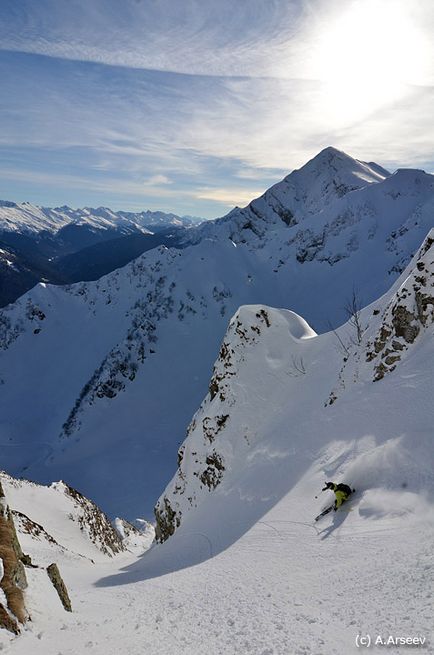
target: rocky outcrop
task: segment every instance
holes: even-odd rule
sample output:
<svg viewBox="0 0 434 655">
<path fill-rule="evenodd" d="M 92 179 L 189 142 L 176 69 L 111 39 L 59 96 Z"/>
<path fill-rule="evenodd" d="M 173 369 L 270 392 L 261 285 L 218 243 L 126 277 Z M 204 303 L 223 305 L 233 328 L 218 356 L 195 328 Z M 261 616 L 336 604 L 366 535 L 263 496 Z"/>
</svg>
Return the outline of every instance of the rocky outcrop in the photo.
<svg viewBox="0 0 434 655">
<path fill-rule="evenodd" d="M 167 540 L 171 536 L 173 535 L 177 527 L 179 527 L 181 520 L 181 512 L 173 509 L 168 498 L 165 497 L 159 500 L 155 508 L 156 527 L 155 538 L 156 536 L 156 541 L 161 543 Z"/>
<path fill-rule="evenodd" d="M 396 369 L 400 362 L 410 353 L 412 348 L 434 322 L 434 228 L 427 236 L 407 269 L 386 298 L 373 309 L 359 311 L 358 324 L 361 330 L 360 340 L 350 333 L 354 328 L 354 320 L 350 319 L 347 325 L 347 333 L 345 337 L 345 326 L 335 333 L 338 347 L 343 351 L 343 363 L 338 375 L 337 383 L 324 405 L 332 405 L 350 385 L 360 380 L 377 382 Z"/>
<path fill-rule="evenodd" d="M 156 249 L 155 261 L 148 264 L 138 260 L 130 264 L 132 275 L 137 278 L 138 285 L 142 288 L 143 297 L 137 300 L 128 312 L 129 326 L 125 338 L 108 353 L 81 390 L 67 418 L 62 427 L 61 438 L 69 437 L 81 428 L 80 415 L 86 407 L 104 399 L 112 399 L 125 390 L 128 384 L 134 381 L 140 368 L 148 358 L 156 353 L 158 341 L 158 327 L 161 322 L 176 314 L 179 321 L 183 321 L 188 314 L 196 314 L 206 306 L 203 299 L 198 299 L 187 289 L 183 295 L 175 294 L 176 283 L 166 275 L 160 275 L 163 260 L 167 265 L 168 272 L 177 258 L 177 254 L 169 251 L 163 245 Z M 213 298 L 217 302 L 222 303 L 230 294 L 229 290 L 218 291 L 214 286 Z M 70 293 L 81 293 L 74 288 L 70 287 Z M 83 295 L 86 296 L 86 286 L 82 285 Z M 225 307 L 223 303 L 220 310 L 225 313 Z"/>
<path fill-rule="evenodd" d="M 61 547 L 58 543 L 44 528 L 44 527 L 31 519 L 23 513 L 17 510 L 12 510 L 12 514 L 20 532 L 29 535 L 38 540 L 43 539 L 49 543 Z"/>
<path fill-rule="evenodd" d="M 76 516 L 71 516 L 72 520 L 77 520 L 81 531 L 86 531 L 91 542 L 95 544 L 102 553 L 111 557 L 125 550 L 125 547 L 120 536 L 113 526 L 108 518 L 97 505 L 75 489 L 63 482 L 59 482 L 52 485 L 74 501 L 74 504 L 78 510 Z"/>
<path fill-rule="evenodd" d="M 432 230 L 425 240 L 418 254 L 411 272 L 392 298 L 383 314 L 381 325 L 374 339 L 367 344 L 366 361 L 374 363 L 374 381 L 380 380 L 388 373 L 394 370 L 406 352 L 428 325 L 432 324 L 434 320 L 434 230 Z"/>
<path fill-rule="evenodd" d="M 138 523 L 144 527 L 140 529 L 120 518 L 113 524 L 104 512 L 92 501 L 71 486 L 62 481 L 53 483 L 48 487 L 23 479 L 16 479 L 1 471 L 2 481 L 10 502 L 13 517 L 18 535 L 24 537 L 27 544 L 34 544 L 36 552 L 36 564 L 41 564 L 39 556 L 40 552 L 51 553 L 43 563 L 44 567 L 57 557 L 84 557 L 92 561 L 113 557 L 133 547 L 143 551 L 148 548 L 153 539 L 153 527 L 145 521 Z M 28 556 L 17 555 L 25 563 L 29 562 Z M 38 517 L 43 517 L 43 525 L 38 521 Z"/>
<path fill-rule="evenodd" d="M 6 504 L 3 490 L 0 483 L 0 557 L 3 569 L 0 584 L 5 596 L 7 605 L 6 607 L 0 603 L 0 626 L 16 634 L 20 632 L 18 623 L 23 623 L 29 618 L 25 607 L 23 591 L 27 587 L 27 582 L 23 564 L 21 560 L 24 557 L 17 537 L 11 511 Z"/>
<path fill-rule="evenodd" d="M 67 612 L 72 612 L 72 607 L 71 603 L 66 586 L 60 574 L 57 564 L 53 563 L 47 567 L 47 573 L 52 583 L 58 594 L 64 608 Z"/>
<path fill-rule="evenodd" d="M 198 505 L 204 493 L 213 492 L 222 482 L 227 467 L 225 451 L 222 441 L 231 423 L 231 413 L 237 401 L 237 395 L 233 387 L 233 381 L 237 376 L 240 366 L 246 360 L 246 350 L 256 346 L 263 334 L 271 328 L 272 320 L 267 308 L 255 305 L 242 307 L 231 320 L 214 367 L 209 387 L 209 392 L 189 426 L 186 439 L 178 452 L 178 470 L 173 480 L 155 506 L 156 528 L 156 540 L 161 543 L 172 536 L 181 523 L 184 510 Z"/>
</svg>

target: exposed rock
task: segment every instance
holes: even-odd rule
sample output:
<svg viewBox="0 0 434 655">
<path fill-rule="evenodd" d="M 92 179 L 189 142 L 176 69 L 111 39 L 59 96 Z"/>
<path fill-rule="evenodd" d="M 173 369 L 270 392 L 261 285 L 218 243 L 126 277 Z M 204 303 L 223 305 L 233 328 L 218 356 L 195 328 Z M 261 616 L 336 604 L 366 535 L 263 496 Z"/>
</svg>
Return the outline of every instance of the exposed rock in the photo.
<svg viewBox="0 0 434 655">
<path fill-rule="evenodd" d="M 0 603 L 0 628 L 3 628 L 17 635 L 21 632 L 17 622 L 12 615 L 8 613 L 7 609 Z"/>
<path fill-rule="evenodd" d="M 395 340 L 393 341 L 392 342 L 392 346 L 393 350 L 398 351 L 399 351 L 404 349 L 404 345 L 401 343 Z"/>
<path fill-rule="evenodd" d="M 54 545 L 60 546 L 56 540 L 48 533 L 46 531 L 43 526 L 37 523 L 21 512 L 17 510 L 11 510 L 14 516 L 20 531 L 30 535 L 37 539 L 43 538 L 48 542 Z M 26 563 L 23 558 L 29 557 L 24 555 L 21 559 L 25 565 Z"/>
<path fill-rule="evenodd" d="M 232 357 L 234 352 L 228 343 L 224 341 L 220 349 L 218 358 L 213 370 L 213 374 L 209 386 L 210 398 L 212 402 L 218 393 L 221 402 L 225 401 L 227 397 L 227 380 L 234 375 Z M 241 324 L 238 321 L 235 326 L 235 331 L 241 339 L 246 340 L 246 336 L 245 331 L 240 329 Z"/>
<path fill-rule="evenodd" d="M 139 280 L 139 285 L 148 290 L 143 299 L 138 299 L 128 313 L 130 320 L 130 326 L 124 340 L 110 351 L 82 388 L 62 428 L 61 438 L 69 437 L 81 428 L 80 415 L 86 405 L 91 405 L 101 399 L 112 399 L 125 390 L 128 383 L 134 381 L 140 366 L 144 363 L 150 353 L 155 354 L 155 345 L 158 341 L 157 326 L 162 319 L 166 319 L 174 312 L 175 304 L 173 293 L 175 285 L 167 280 L 166 276 L 158 275 L 162 264 L 158 261 L 147 266 L 139 259 L 130 264 L 132 274 Z M 181 301 L 178 317 L 181 321 L 186 313 L 197 313 L 197 309 L 192 306 L 194 297 L 189 290 L 185 291 L 185 300 Z M 219 300 L 230 295 L 230 291 L 224 290 L 220 293 L 215 287 Z M 170 262 L 174 255 L 168 254 L 166 258 Z M 163 254 L 164 250 L 156 249 L 156 253 Z M 75 292 L 81 295 L 79 289 Z"/>
<path fill-rule="evenodd" d="M 38 568 L 37 565 L 35 565 L 32 563 L 31 556 L 27 554 L 23 554 L 21 561 L 24 565 L 24 566 L 32 568 Z"/>
<path fill-rule="evenodd" d="M 47 567 L 47 573 L 50 579 L 58 594 L 63 606 L 66 611 L 72 612 L 72 608 L 71 603 L 66 586 L 60 574 L 57 564 L 53 563 Z"/>
<path fill-rule="evenodd" d="M 353 343 L 338 375 L 338 386 L 343 390 L 350 382 L 356 382 L 362 374 L 367 380 L 380 381 L 385 375 L 394 371 L 420 337 L 426 332 L 427 327 L 434 323 L 434 244 L 434 229 L 432 229 L 413 259 L 410 271 L 406 273 L 400 286 L 396 288 L 384 307 L 373 309 L 371 323 L 366 329 L 361 344 Z M 325 402 L 326 406 L 334 403 L 337 399 L 337 392 L 335 388 Z M 368 366 L 362 366 L 363 358 Z"/>
<path fill-rule="evenodd" d="M 155 533 L 156 541 L 161 543 L 165 541 L 174 534 L 176 527 L 179 527 L 180 523 L 180 516 L 171 506 L 169 500 L 165 497 L 162 503 L 158 504 L 155 509 L 156 525 L 156 531 Z"/>
<path fill-rule="evenodd" d="M 405 307 L 397 305 L 392 312 L 393 315 L 392 322 L 396 337 L 402 337 L 408 343 L 413 343 L 417 336 L 421 328 L 415 323 L 416 316 L 413 314 Z"/>
<path fill-rule="evenodd" d="M 263 320 L 268 328 L 269 326 L 270 328 L 271 324 L 268 312 L 264 309 L 263 308 L 258 312 L 256 313 L 256 317 Z M 254 330 L 254 325 L 253 328 Z"/>
<path fill-rule="evenodd" d="M 222 438 L 231 422 L 231 409 L 238 401 L 232 382 L 246 358 L 246 350 L 257 344 L 272 325 L 269 313 L 265 307 L 254 305 L 240 309 L 231 321 L 214 367 L 208 395 L 195 415 L 187 431 L 187 438 L 178 451 L 178 470 L 170 485 L 159 500 L 155 508 L 156 526 L 156 540 L 161 543 L 172 536 L 181 523 L 185 509 L 197 506 L 206 491 L 213 492 L 223 480 L 226 471 L 224 438 Z M 245 434 L 241 438 L 247 439 Z"/>
<path fill-rule="evenodd" d="M 20 559 L 23 555 L 20 545 L 18 541 L 13 520 L 12 514 L 5 503 L 4 493 L 0 483 L 0 555 L 3 565 L 3 576 L 0 582 L 0 587 L 3 591 L 6 597 L 7 603 L 7 608 L 14 616 L 10 617 L 4 606 L 0 616 L 0 625 L 9 630 L 16 633 L 20 630 L 14 621 L 14 617 L 22 624 L 28 619 L 28 615 L 24 603 L 23 589 L 27 587 L 27 582 L 23 564 Z"/>
<path fill-rule="evenodd" d="M 434 240 L 431 236 L 432 231 L 422 245 L 417 256 L 417 260 L 410 274 L 390 302 L 384 313 L 383 320 L 373 344 L 375 350 L 372 351 L 369 343 L 365 361 L 373 361 L 381 354 L 381 360 L 374 368 L 374 381 L 381 380 L 385 374 L 394 370 L 403 355 L 416 340 L 423 330 L 434 321 Z"/>
<path fill-rule="evenodd" d="M 185 447 L 183 444 L 178 450 L 178 459 L 177 464 L 179 468 L 181 464 L 184 456 Z"/>
<path fill-rule="evenodd" d="M 54 485 L 62 488 L 65 494 L 73 499 L 81 512 L 78 518 L 80 529 L 88 532 L 90 540 L 105 554 L 111 557 L 116 554 L 126 549 L 120 536 L 113 526 L 108 518 L 96 504 L 84 496 L 79 492 L 65 483 L 61 482 Z"/>
<path fill-rule="evenodd" d="M 206 457 L 206 464 L 208 465 L 205 471 L 202 472 L 200 479 L 204 485 L 206 485 L 210 490 L 215 488 L 219 483 L 222 477 L 223 473 L 225 469 L 223 458 L 215 452 L 210 455 Z"/>
<path fill-rule="evenodd" d="M 229 417 L 229 413 L 224 415 L 219 415 L 215 417 L 205 417 L 202 422 L 203 428 L 203 433 L 206 438 L 212 443 L 215 439 L 217 435 L 224 427 Z"/>
</svg>

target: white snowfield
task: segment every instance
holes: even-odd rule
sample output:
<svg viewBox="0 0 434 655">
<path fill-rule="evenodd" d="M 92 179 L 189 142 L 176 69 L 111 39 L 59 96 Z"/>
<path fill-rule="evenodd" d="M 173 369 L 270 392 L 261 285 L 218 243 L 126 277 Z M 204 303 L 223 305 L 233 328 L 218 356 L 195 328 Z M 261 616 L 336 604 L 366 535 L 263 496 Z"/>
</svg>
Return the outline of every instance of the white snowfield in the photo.
<svg viewBox="0 0 434 655">
<path fill-rule="evenodd" d="M 411 652 L 434 653 L 433 605 L 434 597 L 434 462 L 432 415 L 434 388 L 434 235 L 432 231 L 402 276 L 384 296 L 362 311 L 360 344 L 351 322 L 332 332 L 316 336 L 303 319 L 292 312 L 260 305 L 242 306 L 230 322 L 207 395 L 193 419 L 181 452 L 179 470 L 158 503 L 161 511 L 167 511 L 166 499 L 175 514 L 168 513 L 167 524 L 179 517 L 174 534 L 139 557 L 122 554 L 106 562 L 71 562 L 59 555 L 59 562 L 72 599 L 73 614 L 65 613 L 36 570 L 29 571 L 30 585 L 27 598 L 32 620 L 18 639 L 2 633 L 0 643 L 6 653 L 41 655 L 142 655 L 201 655 L 343 655 L 360 652 L 369 639 L 369 652 L 401 655 L 410 651 L 402 642 L 413 638 Z M 347 483 L 357 490 L 342 508 L 315 523 L 313 517 L 335 500 L 332 492 L 321 492 L 325 480 Z"/>
<path fill-rule="evenodd" d="M 3 468 L 12 474 L 47 483 L 62 478 L 101 505 L 112 516 L 151 518 L 154 502 L 177 468 L 174 453 L 184 438 L 189 421 L 202 400 L 228 321 L 241 305 L 262 304 L 289 308 L 303 316 L 318 333 L 346 321 L 345 306 L 355 287 L 364 306 L 387 291 L 407 265 L 434 222 L 434 176 L 415 170 L 402 170 L 390 175 L 374 164 L 366 164 L 330 147 L 244 208 L 232 211 L 228 216 L 188 231 L 189 246 L 179 250 L 159 247 L 97 281 L 62 287 L 41 284 L 0 312 L 0 438 Z"/>
</svg>

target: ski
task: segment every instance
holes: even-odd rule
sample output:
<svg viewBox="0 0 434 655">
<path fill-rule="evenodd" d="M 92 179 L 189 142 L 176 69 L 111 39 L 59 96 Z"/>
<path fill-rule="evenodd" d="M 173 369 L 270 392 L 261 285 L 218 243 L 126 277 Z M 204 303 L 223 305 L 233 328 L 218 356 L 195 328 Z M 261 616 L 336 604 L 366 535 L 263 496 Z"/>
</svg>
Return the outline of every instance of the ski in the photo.
<svg viewBox="0 0 434 655">
<path fill-rule="evenodd" d="M 343 502 L 339 509 L 342 509 L 342 506 L 345 505 L 345 507 L 343 507 L 343 511 L 352 511 L 353 507 L 347 507 L 347 503 L 351 502 L 354 498 L 355 493 L 356 495 L 356 491 L 357 490 L 353 489 L 352 490 L 351 496 L 347 497 L 349 498 Z M 319 519 L 327 514 L 334 509 L 334 504 L 322 511 L 314 520 L 315 522 L 319 520 Z"/>
<path fill-rule="evenodd" d="M 317 521 L 322 517 L 324 516 L 334 509 L 334 504 L 332 505 L 321 512 L 314 520 Z"/>
</svg>

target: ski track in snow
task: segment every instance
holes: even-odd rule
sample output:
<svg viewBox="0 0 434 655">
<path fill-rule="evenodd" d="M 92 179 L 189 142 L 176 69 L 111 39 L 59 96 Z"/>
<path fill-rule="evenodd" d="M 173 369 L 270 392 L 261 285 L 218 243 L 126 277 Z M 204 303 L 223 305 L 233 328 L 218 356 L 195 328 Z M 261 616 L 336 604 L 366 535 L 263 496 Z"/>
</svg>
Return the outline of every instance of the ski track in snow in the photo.
<svg viewBox="0 0 434 655">
<path fill-rule="evenodd" d="M 111 655 L 167 654 L 194 655 L 206 652 L 210 655 L 236 654 L 275 655 L 339 655 L 356 652 L 355 640 L 356 634 L 425 636 L 432 644 L 421 652 L 432 652 L 433 636 L 432 624 L 434 527 L 406 523 L 402 518 L 371 521 L 362 518 L 356 506 L 316 525 L 286 519 L 294 510 L 290 494 L 229 549 L 197 565 L 177 570 L 176 558 L 170 563 L 175 571 L 155 578 L 141 579 L 148 554 L 142 556 L 139 566 L 134 568 L 136 581 L 123 583 L 124 572 L 133 561 L 123 556 L 117 560 L 123 564 L 117 584 L 110 576 L 108 586 L 94 586 L 105 584 L 104 577 L 113 575 L 114 564 L 87 565 L 78 569 L 65 562 L 62 567 L 75 611 L 71 616 L 58 608 L 49 617 L 45 607 L 32 607 L 35 585 L 30 584 L 29 603 L 33 618 L 19 639 L 0 634 L 0 645 L 3 651 L 22 655 L 77 655 L 84 653 Z M 386 653 L 404 653 L 405 649 L 387 647 Z M 195 534 L 196 545 L 203 549 L 203 540 Z M 165 559 L 165 548 L 161 546 L 158 554 Z"/>
</svg>

